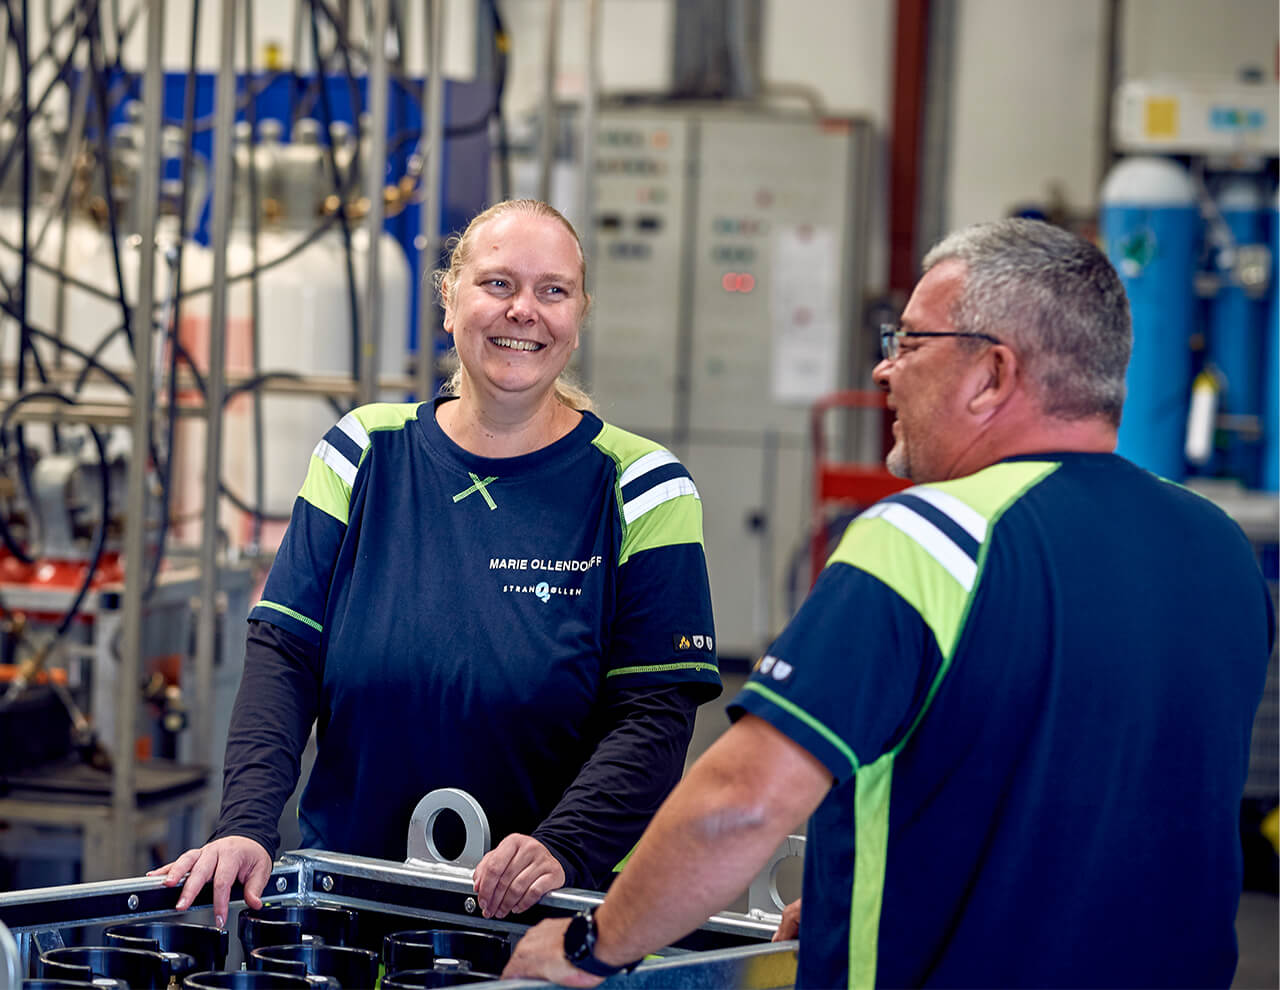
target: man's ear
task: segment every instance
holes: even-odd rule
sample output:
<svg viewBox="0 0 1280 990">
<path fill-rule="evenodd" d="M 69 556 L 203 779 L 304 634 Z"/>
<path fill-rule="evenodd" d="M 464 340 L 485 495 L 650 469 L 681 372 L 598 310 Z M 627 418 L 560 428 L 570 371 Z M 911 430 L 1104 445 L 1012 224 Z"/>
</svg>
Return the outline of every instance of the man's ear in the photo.
<svg viewBox="0 0 1280 990">
<path fill-rule="evenodd" d="M 1015 393 L 1020 386 L 1020 369 L 1016 354 L 1008 347 L 1002 344 L 994 344 L 984 352 L 975 369 L 975 374 L 979 374 L 977 387 L 968 404 L 969 411 L 974 415 L 983 416 L 991 414 L 1005 404 Z"/>
</svg>

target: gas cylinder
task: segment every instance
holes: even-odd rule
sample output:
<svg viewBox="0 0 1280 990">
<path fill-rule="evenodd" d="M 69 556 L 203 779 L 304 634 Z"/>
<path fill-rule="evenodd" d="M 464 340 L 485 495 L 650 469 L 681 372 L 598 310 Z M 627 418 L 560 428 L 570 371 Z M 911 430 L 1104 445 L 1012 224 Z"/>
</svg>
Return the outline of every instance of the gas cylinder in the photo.
<svg viewBox="0 0 1280 990">
<path fill-rule="evenodd" d="M 1269 218 L 1270 280 L 1266 321 L 1264 325 L 1264 377 L 1262 407 L 1262 450 L 1259 487 L 1272 493 L 1280 490 L 1280 190 L 1276 191 Z"/>
<path fill-rule="evenodd" d="M 42 264 L 36 293 L 32 297 L 32 319 L 36 325 L 59 333 L 66 342 L 111 369 L 131 377 L 134 360 L 121 299 L 131 310 L 137 305 L 142 245 L 136 208 L 141 124 L 129 122 L 117 126 L 111 134 L 112 192 L 117 218 L 118 242 L 86 201 L 75 201 L 68 205 L 66 222 L 52 224 L 35 255 Z M 156 227 L 153 298 L 156 318 L 164 319 L 173 311 L 180 226 L 176 215 L 162 197 Z M 182 246 L 183 286 L 208 285 L 212 265 L 208 250 L 189 238 Z M 120 385 L 100 376 L 90 376 L 79 391 L 81 398 L 119 400 L 126 397 Z M 183 322 L 208 320 L 207 298 L 195 297 L 180 306 Z M 52 351 L 63 365 L 80 368 L 85 364 L 80 356 L 60 357 Z M 204 187 L 192 177 L 192 196 L 199 201 Z"/>
<path fill-rule="evenodd" d="M 238 198 L 227 248 L 228 285 L 227 373 L 345 374 L 350 367 L 351 333 L 345 259 L 339 237 L 331 229 L 320 232 L 322 203 L 328 187 L 319 125 L 305 118 L 295 124 L 291 142 L 280 142 L 280 122 L 263 120 L 253 155 L 259 193 L 257 240 L 253 239 L 247 181 L 235 184 Z M 271 514 L 287 517 L 306 471 L 311 449 L 338 416 L 324 398 L 263 393 L 261 431 L 253 423 L 254 399 L 247 393 L 229 401 L 224 412 L 222 481 L 245 502 Z M 283 522 L 256 526 L 251 515 L 225 503 L 220 517 L 234 545 L 276 546 L 283 531 Z M 247 175 L 250 134 L 242 128 L 237 146 L 236 163 Z M 261 448 L 263 502 L 257 502 L 256 449 Z M 256 267 L 258 323 L 254 324 L 253 273 Z"/>
<path fill-rule="evenodd" d="M 228 379 L 240 382 L 254 373 L 252 280 L 254 264 L 263 265 L 266 259 L 254 253 L 251 231 L 255 213 L 260 227 L 272 209 L 272 184 L 279 145 L 280 123 L 264 120 L 259 129 L 260 140 L 255 145 L 252 124 L 242 121 L 235 125 L 233 160 L 234 174 L 231 224 L 226 251 L 226 293 L 223 363 Z M 197 541 L 200 537 L 206 456 L 206 429 L 203 418 L 185 417 L 178 422 L 172 502 L 178 524 L 174 531 L 182 540 Z M 228 397 L 222 412 L 220 482 L 245 503 L 254 504 L 252 397 L 246 393 Z M 210 324 L 183 321 L 181 344 L 206 381 L 210 365 Z M 246 514 L 228 499 L 219 501 L 219 526 L 235 546 L 243 546 L 249 529 Z M 197 389 L 186 389 L 180 395 L 181 402 L 195 406 L 204 400 Z M 208 305 L 212 271 L 198 294 Z"/>
<path fill-rule="evenodd" d="M 379 300 L 380 313 L 379 344 L 379 371 L 381 375 L 406 376 L 411 319 L 412 283 L 413 275 L 403 246 L 385 227 L 378 236 Z M 355 269 L 359 291 L 363 294 L 367 279 L 368 229 L 363 223 L 353 232 L 352 245 L 355 255 Z M 366 113 L 360 115 L 360 164 L 364 172 L 372 166 L 369 133 L 371 116 Z M 406 396 L 385 389 L 379 397 L 387 401 L 403 401 Z M 364 196 L 367 185 L 364 173 L 358 176 L 357 190 Z M 385 161 L 373 167 L 385 172 Z"/>
<path fill-rule="evenodd" d="M 1184 166 L 1167 159 L 1142 156 L 1120 160 L 1106 177 L 1101 192 L 1100 231 L 1106 253 L 1120 275 L 1130 303 L 1135 343 L 1126 378 L 1127 394 L 1116 451 L 1136 463 L 1174 481 L 1185 477 L 1184 443 L 1191 375 L 1191 337 L 1195 322 L 1196 305 L 1194 279 L 1202 232 L 1194 185 Z"/>
<path fill-rule="evenodd" d="M 1269 273 L 1266 260 L 1267 220 L 1259 178 L 1251 175 L 1229 175 L 1215 182 L 1213 197 L 1223 229 L 1222 243 L 1216 245 L 1211 259 L 1218 287 L 1207 306 L 1207 361 L 1220 392 L 1217 404 L 1220 415 L 1225 413 L 1227 428 L 1219 430 L 1211 472 L 1217 476 L 1234 478 L 1249 487 L 1257 487 L 1260 464 L 1260 440 L 1254 427 L 1261 412 L 1265 311 L 1264 293 Z"/>
</svg>

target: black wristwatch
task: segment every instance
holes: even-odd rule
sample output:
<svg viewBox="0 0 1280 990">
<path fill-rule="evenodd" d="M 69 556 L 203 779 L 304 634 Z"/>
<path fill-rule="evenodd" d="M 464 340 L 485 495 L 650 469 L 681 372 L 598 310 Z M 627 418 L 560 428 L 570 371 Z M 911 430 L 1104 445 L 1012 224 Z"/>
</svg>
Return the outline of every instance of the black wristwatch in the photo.
<svg viewBox="0 0 1280 990">
<path fill-rule="evenodd" d="M 565 955 L 571 964 L 584 971 L 600 977 L 608 977 L 622 971 L 630 972 L 639 965 L 640 960 L 621 966 L 617 966 L 606 963 L 596 957 L 594 951 L 597 939 L 597 930 L 594 916 L 597 906 L 593 906 L 573 916 L 565 932 L 563 942 Z"/>
</svg>

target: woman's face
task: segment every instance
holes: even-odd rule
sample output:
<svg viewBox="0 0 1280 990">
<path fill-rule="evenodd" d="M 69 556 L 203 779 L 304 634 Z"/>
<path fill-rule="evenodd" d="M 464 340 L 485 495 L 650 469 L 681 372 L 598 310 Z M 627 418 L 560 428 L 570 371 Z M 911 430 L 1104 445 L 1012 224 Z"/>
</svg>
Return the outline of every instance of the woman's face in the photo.
<svg viewBox="0 0 1280 990">
<path fill-rule="evenodd" d="M 586 302 L 582 276 L 582 260 L 575 237 L 556 219 L 521 213 L 507 213 L 491 219 L 472 231 L 467 260 L 446 295 L 444 329 L 453 336 L 471 396 L 506 402 L 513 400 L 540 400 L 549 394 L 579 343 L 579 330 Z"/>
</svg>

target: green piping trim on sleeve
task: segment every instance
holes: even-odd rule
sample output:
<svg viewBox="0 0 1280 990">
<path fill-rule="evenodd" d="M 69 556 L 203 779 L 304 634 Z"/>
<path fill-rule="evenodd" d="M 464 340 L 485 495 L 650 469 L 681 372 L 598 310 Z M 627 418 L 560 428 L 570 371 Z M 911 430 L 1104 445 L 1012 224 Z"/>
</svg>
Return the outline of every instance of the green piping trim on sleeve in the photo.
<svg viewBox="0 0 1280 990">
<path fill-rule="evenodd" d="M 853 988 L 875 988 L 878 957 L 878 936 L 887 867 L 890 801 L 894 756 L 890 752 L 858 772 L 855 778 L 855 857 L 850 907 L 848 958 L 848 987 Z"/>
<path fill-rule="evenodd" d="M 811 728 L 841 753 L 849 762 L 855 774 L 859 773 L 859 762 L 853 750 L 837 735 L 811 715 L 787 699 L 765 686 L 753 681 L 747 681 L 743 686 L 743 690 L 751 690 L 761 695 Z"/>
<path fill-rule="evenodd" d="M 258 607 L 262 607 L 275 610 L 291 617 L 299 621 L 318 632 L 323 632 L 322 625 L 307 617 L 283 605 L 263 600 L 258 603 Z"/>
<path fill-rule="evenodd" d="M 718 668 L 714 663 L 700 662 L 693 662 L 689 663 L 675 663 L 626 667 L 620 668 L 607 672 L 606 679 L 621 675 L 679 670 L 701 670 L 713 672 L 718 672 Z"/>
<path fill-rule="evenodd" d="M 625 522 L 620 480 L 626 469 L 644 455 L 665 449 L 661 444 L 604 422 L 591 443 L 615 463 L 617 475 L 614 486 L 616 509 L 624 530 L 617 564 L 624 565 L 632 555 L 645 550 L 690 543 L 703 544 L 703 521 L 700 501 L 691 494 L 678 496 L 655 507 L 629 525 Z"/>
</svg>

